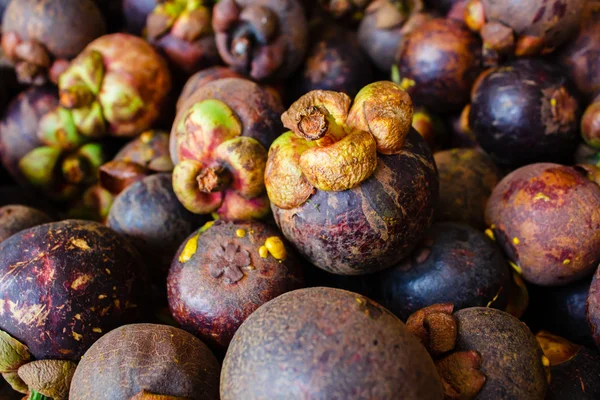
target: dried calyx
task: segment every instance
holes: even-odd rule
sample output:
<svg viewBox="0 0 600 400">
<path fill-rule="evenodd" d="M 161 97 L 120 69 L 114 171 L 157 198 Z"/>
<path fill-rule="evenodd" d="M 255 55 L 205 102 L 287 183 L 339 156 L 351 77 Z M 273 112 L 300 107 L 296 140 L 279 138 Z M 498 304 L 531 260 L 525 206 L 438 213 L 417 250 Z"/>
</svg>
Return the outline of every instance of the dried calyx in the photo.
<svg viewBox="0 0 600 400">
<path fill-rule="evenodd" d="M 365 86 L 357 95 L 353 103 L 346 94 L 328 91 L 313 91 L 300 98 L 282 116 L 283 125 L 291 130 L 274 141 L 269 152 L 265 181 L 267 191 L 272 202 L 280 208 L 289 209 L 302 205 L 316 189 L 330 191 L 341 191 L 353 188 L 371 176 L 377 167 L 377 154 L 400 154 L 406 136 L 411 128 L 413 108 L 410 98 L 398 85 L 384 80 Z"/>
<path fill-rule="evenodd" d="M 29 399 L 43 400 L 47 399 L 64 400 L 68 398 L 70 383 L 76 368 L 76 364 L 67 360 L 44 360 L 32 361 L 28 347 L 0 329 L 0 372 L 13 389 L 21 393 L 29 394 Z"/>
<path fill-rule="evenodd" d="M 211 17 L 211 10 L 205 5 L 205 1 L 201 0 L 162 0 L 156 7 L 147 17 L 146 29 L 147 29 L 146 35 L 149 40 L 156 40 L 165 35 L 170 34 L 182 40 L 189 42 L 195 41 L 202 37 L 212 34 Z"/>
<path fill-rule="evenodd" d="M 542 330 L 536 334 L 536 338 L 551 366 L 559 365 L 572 359 L 585 347 L 573 343 L 561 337 Z"/>
<path fill-rule="evenodd" d="M 455 307 L 451 304 L 436 304 L 420 310 L 411 315 L 406 323 L 409 330 L 415 334 L 433 357 L 442 380 L 446 399 L 474 399 L 486 383 L 486 376 L 480 371 L 482 358 L 478 351 L 454 351 L 458 330 L 456 319 L 452 314 Z"/>
<path fill-rule="evenodd" d="M 180 123 L 178 129 L 190 132 L 189 139 L 197 142 L 198 146 L 189 146 L 208 153 L 197 157 L 192 154 L 183 154 L 184 159 L 176 165 L 173 174 L 173 188 L 178 198 L 189 211 L 199 214 L 215 212 L 226 218 L 260 218 L 268 213 L 269 204 L 265 194 L 263 181 L 267 152 L 260 142 L 252 137 L 242 136 L 242 125 L 235 113 L 224 102 L 214 99 L 207 99 L 194 104 Z M 203 159 L 204 163 L 196 160 Z"/>
</svg>

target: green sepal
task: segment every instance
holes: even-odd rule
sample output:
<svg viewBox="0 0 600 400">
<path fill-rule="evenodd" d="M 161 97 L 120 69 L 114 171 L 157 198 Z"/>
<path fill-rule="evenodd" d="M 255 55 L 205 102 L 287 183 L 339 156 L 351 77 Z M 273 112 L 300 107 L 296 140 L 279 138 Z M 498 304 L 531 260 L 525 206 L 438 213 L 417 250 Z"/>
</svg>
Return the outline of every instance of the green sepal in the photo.
<svg viewBox="0 0 600 400">
<path fill-rule="evenodd" d="M 86 142 L 88 139 L 79 133 L 74 121 L 72 112 L 62 107 L 58 107 L 43 116 L 39 124 L 37 136 L 44 145 L 59 148 L 67 151 L 74 150 Z"/>
<path fill-rule="evenodd" d="M 40 186 L 45 187 L 50 186 L 55 183 L 54 181 L 56 168 L 61 156 L 61 149 L 48 146 L 43 146 L 32 150 L 23 157 L 19 162 L 19 167 L 21 172 L 28 182 L 35 186 Z"/>
<path fill-rule="evenodd" d="M 97 101 L 95 101 L 89 106 L 71 110 L 74 124 L 78 132 L 86 137 L 97 138 L 104 136 L 106 133 L 106 127 L 101 104 Z"/>
</svg>

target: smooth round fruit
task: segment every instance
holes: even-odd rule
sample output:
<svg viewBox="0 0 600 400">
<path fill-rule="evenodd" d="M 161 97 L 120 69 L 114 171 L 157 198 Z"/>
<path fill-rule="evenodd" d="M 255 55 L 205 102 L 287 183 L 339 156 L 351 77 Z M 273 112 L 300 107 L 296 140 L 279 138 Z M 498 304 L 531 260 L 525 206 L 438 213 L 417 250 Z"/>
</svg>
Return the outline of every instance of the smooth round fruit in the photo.
<svg viewBox="0 0 600 400">
<path fill-rule="evenodd" d="M 25 229 L 51 222 L 51 218 L 43 212 L 34 208 L 20 205 L 8 205 L 0 208 L 0 243 L 15 234 Z"/>
</svg>

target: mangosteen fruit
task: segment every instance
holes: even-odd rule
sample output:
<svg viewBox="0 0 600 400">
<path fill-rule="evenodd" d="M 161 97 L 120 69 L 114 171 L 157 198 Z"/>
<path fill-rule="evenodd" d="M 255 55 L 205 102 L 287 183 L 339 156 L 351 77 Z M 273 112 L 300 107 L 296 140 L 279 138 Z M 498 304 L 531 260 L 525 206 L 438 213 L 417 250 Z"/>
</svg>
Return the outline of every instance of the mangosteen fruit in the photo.
<svg viewBox="0 0 600 400">
<path fill-rule="evenodd" d="M 440 116 L 430 111 L 423 107 L 415 107 L 413 115 L 412 127 L 424 138 L 433 153 L 439 150 L 446 145 L 449 137 L 448 132 L 444 123 Z"/>
<path fill-rule="evenodd" d="M 242 75 L 227 67 L 219 66 L 214 66 L 197 72 L 189 78 L 184 86 L 177 102 L 177 110 L 179 110 L 185 101 L 198 89 L 202 87 L 206 84 L 215 80 L 226 78 L 243 78 Z"/>
<path fill-rule="evenodd" d="M 496 186 L 488 202 L 485 214 L 486 223 L 508 259 L 527 282 L 542 286 L 560 286 L 576 281 L 592 274 L 600 262 L 600 187 L 587 177 L 587 172 L 581 168 L 548 163 L 537 163 L 520 168 L 508 175 Z"/>
<path fill-rule="evenodd" d="M 309 50 L 302 67 L 289 79 L 289 95 L 293 101 L 304 94 L 313 90 L 328 90 L 345 93 L 353 98 L 362 87 L 373 81 L 372 69 L 368 59 L 359 46 L 358 39 L 354 32 L 327 21 L 319 21 L 311 26 L 311 37 Z"/>
<path fill-rule="evenodd" d="M 511 273 L 510 268 L 501 251 L 485 234 L 465 224 L 451 223 L 437 223 L 431 227 L 419 245 L 406 259 L 394 266 L 367 278 L 376 300 L 404 321 L 412 314 L 422 308 L 439 303 L 452 303 L 455 310 L 476 306 L 497 308 L 502 310 L 506 308 L 511 287 Z"/>
<path fill-rule="evenodd" d="M 48 82 L 49 78 L 55 82 L 58 77 L 70 60 L 79 54 L 90 42 L 104 34 L 106 29 L 102 14 L 93 0 L 13 0 L 5 10 L 2 22 L 2 48 L 4 53 L 15 66 L 18 78 L 22 83 L 40 85 Z"/>
<path fill-rule="evenodd" d="M 503 176 L 489 156 L 481 150 L 473 149 L 456 148 L 435 153 L 434 157 L 438 170 L 440 182 L 440 194 L 435 216 L 437 221 L 447 221 L 462 222 L 479 229 L 485 229 L 484 213 L 487 202 L 493 190 Z"/>
<path fill-rule="evenodd" d="M 7 205 L 0 208 L 0 243 L 15 234 L 23 230 L 47 223 L 52 222 L 52 220 L 46 213 L 34 208 L 22 205 Z"/>
<path fill-rule="evenodd" d="M 276 229 L 259 222 L 226 222 L 220 220 L 210 222 L 189 237 L 180 247 L 172 262 L 167 282 L 169 305 L 172 315 L 181 326 L 218 350 L 226 349 L 235 333 L 244 320 L 263 304 L 284 293 L 303 287 L 304 281 L 301 267 L 290 245 L 286 243 Z"/>
<path fill-rule="evenodd" d="M 219 380 L 220 366 L 218 361 L 205 344 L 192 335 L 182 330 L 171 326 L 144 323 L 126 325 L 115 329 L 105 335 L 92 345 L 84 355 L 75 372 L 69 394 L 70 400 L 82 400 L 106 398 L 113 399 L 176 399 L 219 400 Z"/>
<path fill-rule="evenodd" d="M 581 130 L 582 136 L 586 143 L 597 149 L 600 148 L 600 91 L 598 95 L 587 108 L 584 113 L 581 122 Z"/>
<path fill-rule="evenodd" d="M 600 384 L 598 380 L 600 373 L 600 354 L 597 350 L 574 344 L 563 338 L 541 330 L 536 337 L 550 363 L 551 369 L 551 380 L 545 400 L 560 400 L 573 399 L 592 400 L 600 397 Z"/>
<path fill-rule="evenodd" d="M 468 115 L 470 128 L 474 133 L 480 146 L 502 167 L 513 168 L 537 162 L 567 162 L 572 155 L 578 142 L 578 128 L 581 112 L 577 93 L 566 76 L 557 67 L 539 59 L 520 59 L 484 72 L 473 89 L 470 108 Z"/>
<path fill-rule="evenodd" d="M 320 287 L 298 290 L 281 295 L 262 306 L 245 321 L 235 335 L 224 360 L 221 377 L 220 393 L 222 400 L 278 398 L 367 398 L 394 399 L 401 393 L 403 399 L 443 399 L 443 389 L 434 364 L 425 349 L 403 323 L 387 310 L 364 296 L 338 289 Z"/>
<path fill-rule="evenodd" d="M 471 32 L 459 21 L 441 18 L 436 18 L 423 23 L 409 33 L 401 44 L 398 61 L 398 65 L 402 87 L 407 90 L 415 104 L 426 107 L 435 112 L 445 113 L 459 110 L 468 102 L 470 90 L 481 69 L 481 44 L 479 38 Z"/>
<path fill-rule="evenodd" d="M 265 191 L 264 174 L 268 148 L 282 128 L 279 118 L 283 109 L 278 99 L 265 89 L 252 81 L 238 78 L 226 78 L 207 83 L 193 93 L 182 105 L 174 122 L 170 138 L 170 154 L 175 167 L 173 174 L 173 188 L 179 200 L 191 212 L 201 214 L 215 212 L 222 218 L 233 220 L 238 219 L 260 219 L 269 214 L 269 201 Z M 227 3 L 223 1 L 218 5 Z"/>
<path fill-rule="evenodd" d="M 172 260 L 181 242 L 192 232 L 207 222 L 207 217 L 190 213 L 179 203 L 172 188 L 171 173 L 159 173 L 144 178 L 130 185 L 115 198 L 110 209 L 107 220 L 107 225 L 130 240 L 142 255 L 149 270 L 153 283 L 163 286 Z"/>
<path fill-rule="evenodd" d="M 0 286 L 2 309 L 6 311 L 0 314 L 2 371 L 13 387 L 20 391 L 40 392 L 50 388 L 61 393 L 68 392 L 68 381 L 74 369 L 73 365 L 94 342 L 107 332 L 123 324 L 134 322 L 142 317 L 149 302 L 145 267 L 138 253 L 127 240 L 112 230 L 95 222 L 76 220 L 66 220 L 42 225 L 21 231 L 0 243 Z M 28 367 L 32 358 L 34 365 Z"/>
<path fill-rule="evenodd" d="M 301 97 L 282 116 L 283 124 L 292 131 L 282 134 L 271 146 L 265 174 L 265 183 L 276 222 L 288 240 L 313 264 L 330 272 L 345 275 L 358 275 L 377 271 L 392 266 L 411 252 L 432 222 L 434 206 L 438 196 L 438 176 L 430 149 L 420 134 L 411 127 L 413 111 L 411 99 L 399 85 L 388 81 L 380 81 L 367 86 L 360 91 L 353 102 L 346 94 L 329 91 L 313 91 Z"/>
<path fill-rule="evenodd" d="M 287 78 L 299 67 L 305 56 L 308 45 L 308 27 L 303 7 L 299 0 L 220 0 L 213 9 L 212 25 L 215 32 L 218 51 L 223 61 L 233 69 L 258 81 L 269 80 L 273 81 Z"/>
</svg>

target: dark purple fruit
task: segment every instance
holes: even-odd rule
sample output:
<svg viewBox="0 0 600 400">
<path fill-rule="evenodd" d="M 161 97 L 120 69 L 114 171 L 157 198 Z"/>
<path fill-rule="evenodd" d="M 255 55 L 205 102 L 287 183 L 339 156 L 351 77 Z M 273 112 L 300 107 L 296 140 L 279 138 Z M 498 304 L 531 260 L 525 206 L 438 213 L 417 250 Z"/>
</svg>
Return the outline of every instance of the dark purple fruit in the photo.
<svg viewBox="0 0 600 400">
<path fill-rule="evenodd" d="M 507 313 L 495 309 L 478 307 L 459 310 L 453 315 L 457 322 L 458 330 L 455 350 L 460 352 L 465 351 L 475 351 L 480 355 L 481 361 L 480 371 L 485 375 L 485 384 L 473 399 L 502 399 L 543 400 L 548 387 L 549 371 L 549 363 L 535 337 L 524 323 Z"/>
<path fill-rule="evenodd" d="M 99 340 L 87 351 L 79 364 L 72 381 L 69 399 L 76 400 L 83 400 L 104 398 L 117 399 L 161 399 L 166 395 L 170 399 L 218 400 L 220 364 L 205 344 L 187 332 L 170 326 L 151 324 L 133 324 L 120 327 L 108 333 Z"/>
<path fill-rule="evenodd" d="M 59 222 L 46 224 L 19 232 L 0 244 L 0 285 L 4 312 L 0 314 L 0 328 L 27 346 L 32 356 L 37 359 L 56 359 L 77 361 L 92 344 L 105 333 L 122 324 L 132 322 L 140 318 L 150 300 L 146 297 L 145 268 L 137 252 L 126 240 L 112 230 L 97 223 L 77 220 L 67 220 Z"/>
<path fill-rule="evenodd" d="M 398 63 L 402 86 L 407 90 L 415 104 L 424 106 L 436 112 L 445 113 L 459 110 L 469 101 L 469 92 L 481 69 L 481 41 L 459 21 L 448 19 L 436 18 L 424 23 L 407 35 L 402 45 Z"/>
<path fill-rule="evenodd" d="M 134 35 L 141 36 L 146 25 L 147 17 L 155 8 L 158 2 L 157 0 L 123 0 L 123 12 L 125 31 Z"/>
<path fill-rule="evenodd" d="M 15 65 L 16 71 L 20 81 L 27 84 L 45 84 L 49 78 L 56 82 L 58 77 L 70 60 L 75 57 L 91 42 L 105 33 L 106 27 L 101 13 L 94 1 L 90 0 L 13 0 L 5 11 L 2 23 L 2 47 L 5 54 Z"/>
<path fill-rule="evenodd" d="M 172 188 L 171 174 L 165 173 L 159 173 L 145 178 L 129 186 L 115 198 L 108 215 L 107 225 L 130 240 L 139 251 L 144 259 L 154 283 L 162 287 L 166 278 L 171 262 L 181 243 L 189 234 L 207 222 L 208 218 L 202 215 L 195 215 L 186 210 L 177 199 Z"/>
<path fill-rule="evenodd" d="M 467 225 L 451 223 L 439 223 L 432 226 L 420 244 L 408 258 L 398 264 L 375 275 L 365 277 L 376 300 L 404 321 L 412 314 L 422 308 L 439 303 L 453 303 L 455 310 L 471 307 L 491 307 L 503 310 L 506 308 L 511 285 L 511 274 L 509 266 L 498 247 L 481 232 Z"/>
<path fill-rule="evenodd" d="M 292 101 L 313 90 L 330 90 L 338 92 L 343 92 L 352 97 L 356 95 L 361 88 L 373 81 L 372 69 L 368 59 L 359 46 L 358 39 L 355 33 L 331 22 L 320 21 L 311 28 L 311 45 L 302 67 L 290 79 L 289 95 Z"/>
<path fill-rule="evenodd" d="M 463 222 L 479 229 L 485 229 L 484 213 L 487 202 L 494 188 L 503 176 L 487 154 L 477 149 L 452 149 L 433 154 L 435 159 L 440 179 L 440 196 L 436 210 L 436 220 L 443 221 Z"/>
<path fill-rule="evenodd" d="M 304 286 L 303 274 L 297 259 L 289 244 L 285 243 L 276 229 L 258 222 L 246 222 L 228 223 L 221 221 L 208 223 L 184 242 L 173 259 L 167 282 L 169 306 L 176 321 L 185 329 L 195 334 L 208 344 L 221 350 L 226 348 L 237 330 L 244 320 L 263 304 L 282 294 Z"/>
<path fill-rule="evenodd" d="M 521 59 L 490 70 L 482 75 L 472 93 L 472 102 L 469 114 L 469 125 L 482 148 L 491 155 L 500 166 L 513 168 L 537 162 L 566 162 L 573 153 L 577 144 L 579 118 L 581 113 L 577 95 L 565 75 L 556 67 L 538 59 Z"/>
<path fill-rule="evenodd" d="M 358 294 L 341 290 L 322 287 L 298 290 L 282 295 L 262 306 L 243 323 L 232 341 L 223 363 L 220 392 L 222 400 L 292 398 L 368 398 L 389 399 L 396 398 L 400 392 L 403 399 L 443 399 L 443 391 L 439 376 L 431 359 L 424 348 L 402 322 L 381 306 Z"/>
<path fill-rule="evenodd" d="M 523 167 L 506 176 L 495 188 L 488 202 L 485 218 L 498 243 L 507 257 L 522 274 L 524 279 L 531 283 L 544 286 L 559 286 L 574 282 L 593 273 L 600 261 L 600 187 L 587 177 L 587 172 L 581 168 L 568 167 L 556 164 L 540 163 Z"/>
<path fill-rule="evenodd" d="M 0 243 L 15 234 L 23 230 L 40 225 L 51 222 L 51 218 L 43 212 L 37 209 L 21 205 L 8 205 L 6 206 L 0 207 Z"/>
<path fill-rule="evenodd" d="M 600 397 L 600 383 L 597 379 L 600 375 L 600 353 L 596 350 L 576 345 L 558 336 L 543 331 L 538 333 L 536 337 L 550 363 L 551 369 L 551 380 L 545 400 L 562 400 L 573 399 L 592 400 Z"/>
</svg>

